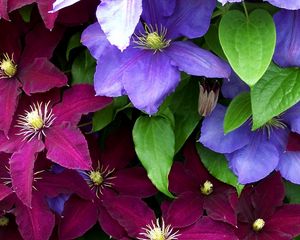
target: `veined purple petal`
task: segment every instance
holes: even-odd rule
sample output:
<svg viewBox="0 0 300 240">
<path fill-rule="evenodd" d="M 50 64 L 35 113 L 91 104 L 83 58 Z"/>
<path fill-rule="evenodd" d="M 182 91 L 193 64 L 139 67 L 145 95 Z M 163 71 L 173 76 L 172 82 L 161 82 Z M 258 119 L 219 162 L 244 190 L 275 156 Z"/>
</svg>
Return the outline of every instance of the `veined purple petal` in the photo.
<svg viewBox="0 0 300 240">
<path fill-rule="evenodd" d="M 174 39 L 175 38 L 182 36 L 189 38 L 195 38 L 203 36 L 207 31 L 209 27 L 212 14 L 213 10 L 214 10 L 216 5 L 216 1 L 212 0 L 178 0 L 173 15 L 170 16 L 166 25 L 168 32 L 167 37 Z"/>
<path fill-rule="evenodd" d="M 288 180 L 296 184 L 300 184 L 300 178 L 299 174 L 300 168 L 300 152 L 292 152 L 288 151 L 283 153 L 280 155 L 280 160 L 277 168 L 280 172 L 282 176 L 283 177 Z"/>
<path fill-rule="evenodd" d="M 80 130 L 75 127 L 69 126 L 53 126 L 47 130 L 47 134 L 45 142 L 45 145 L 47 149 L 47 158 L 65 167 L 70 169 L 74 169 L 89 170 L 91 167 L 91 161 L 88 148 L 87 143 L 85 139 Z"/>
<path fill-rule="evenodd" d="M 110 44 L 100 26 L 98 22 L 88 26 L 83 32 L 81 36 L 81 40 L 82 44 L 86 46 L 89 50 L 91 54 L 94 58 L 98 60 L 107 49 L 110 48 L 115 49 L 115 47 Z"/>
<path fill-rule="evenodd" d="M 205 118 L 202 124 L 201 132 L 200 141 L 203 145 L 213 150 L 220 153 L 231 153 L 243 147 L 249 143 L 251 134 L 250 127 L 247 123 L 243 125 L 239 128 L 225 135 L 224 132 L 223 124 L 226 111 L 225 107 L 219 104 L 218 104 L 214 110 L 209 116 Z"/>
<path fill-rule="evenodd" d="M 242 148 L 229 155 L 230 164 L 233 170 L 238 177 L 238 181 L 243 184 L 245 184 L 258 181 L 258 180 L 262 179 L 271 173 L 278 165 L 280 152 L 273 143 L 268 140 L 261 137 L 261 133 L 257 132 L 252 137 L 249 144 Z"/>
<path fill-rule="evenodd" d="M 2 200 L 12 193 L 13 193 L 12 189 L 2 184 L 0 184 L 0 201 Z"/>
<path fill-rule="evenodd" d="M 196 45 L 191 42 L 184 41 L 186 42 L 177 42 L 171 43 L 170 47 L 165 50 L 165 53 L 173 60 L 173 64 L 179 68 L 179 70 L 183 71 L 189 74 L 199 76 L 204 76 L 210 78 L 227 78 L 230 76 L 231 70 L 230 66 L 227 63 L 208 51 L 200 48 Z"/>
<path fill-rule="evenodd" d="M 243 92 L 249 92 L 249 86 L 242 81 L 236 74 L 234 71 L 232 71 L 230 77 L 228 78 L 223 79 L 223 83 L 221 89 L 222 93 L 225 98 L 228 98 L 232 99 L 238 95 Z"/>
<path fill-rule="evenodd" d="M 65 206 L 59 227 L 59 239 L 64 240 L 74 239 L 83 235 L 87 231 L 96 223 L 98 215 L 98 211 L 95 202 L 83 200 L 73 195 L 65 204 Z"/>
<path fill-rule="evenodd" d="M 298 103 L 292 107 L 285 112 L 284 113 L 282 116 L 283 120 L 288 123 L 292 131 L 297 133 L 300 134 L 300 103 Z"/>
<path fill-rule="evenodd" d="M 55 217 L 48 207 L 47 203 L 44 201 L 43 196 L 40 196 L 38 192 L 33 194 L 32 204 L 32 208 L 27 207 L 17 200 L 15 213 L 16 217 L 16 221 L 19 227 L 19 230 L 24 240 L 45 240 L 50 238 L 53 229 L 55 224 Z"/>
<path fill-rule="evenodd" d="M 148 113 L 149 114 L 153 114 L 157 112 L 159 107 L 167 96 L 174 91 L 180 80 L 180 75 L 178 70 L 170 64 L 170 59 L 163 53 L 156 52 L 154 55 L 152 51 L 146 51 L 145 49 L 144 53 L 143 58 L 136 62 L 128 71 L 124 72 L 123 79 L 123 84 L 126 91 L 130 99 L 135 107 Z"/>
<path fill-rule="evenodd" d="M 31 207 L 33 177 L 34 165 L 38 152 L 40 152 L 44 149 L 44 145 L 41 140 L 33 139 L 32 141 L 25 144 L 16 152 L 12 156 L 9 161 L 10 165 L 10 170 L 12 181 L 12 185 L 18 197 L 22 202 L 25 206 Z"/>
<path fill-rule="evenodd" d="M 58 11 L 63 8 L 67 7 L 74 4 L 75 3 L 81 1 L 79 0 L 56 0 L 53 4 L 53 9 L 54 10 L 50 11 L 50 13 Z"/>
<path fill-rule="evenodd" d="M 79 122 L 82 115 L 90 112 L 94 112 L 101 109 L 105 107 L 112 102 L 111 98 L 95 96 L 95 92 L 92 86 L 87 84 L 78 84 L 73 86 L 64 93 L 62 102 L 56 105 L 53 109 L 53 113 L 56 118 L 54 123 L 57 125 L 63 122 L 70 122 L 75 125 Z"/>
<path fill-rule="evenodd" d="M 142 0 L 103 0 L 98 7 L 96 13 L 97 19 L 108 39 L 111 44 L 116 46 L 122 51 L 128 46 L 130 42 L 130 38 L 134 31 L 139 21 L 142 10 Z"/>
<path fill-rule="evenodd" d="M 276 63 L 282 67 L 286 67 L 293 66 L 300 67 L 300 11 L 294 11 L 282 10 L 274 15 L 274 19 L 276 27 L 276 45 L 275 52 L 273 58 Z M 288 1 L 281 0 L 276 2 L 286 3 L 290 2 L 292 6 L 296 6 L 295 1 L 299 2 L 298 3 L 298 8 L 300 8 L 300 0 Z"/>
<path fill-rule="evenodd" d="M 278 7 L 281 8 L 292 10 L 295 10 L 300 9 L 300 0 L 288 0 L 290 1 L 284 0 L 265 0 L 263 1 L 267 1 L 273 5 Z"/>
</svg>

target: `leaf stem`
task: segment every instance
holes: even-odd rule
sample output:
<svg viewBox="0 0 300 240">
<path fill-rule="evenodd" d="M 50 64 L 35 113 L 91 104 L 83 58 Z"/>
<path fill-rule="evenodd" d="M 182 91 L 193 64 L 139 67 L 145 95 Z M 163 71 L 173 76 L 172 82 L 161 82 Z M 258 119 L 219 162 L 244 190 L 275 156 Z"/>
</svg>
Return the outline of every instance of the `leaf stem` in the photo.
<svg viewBox="0 0 300 240">
<path fill-rule="evenodd" d="M 245 2 L 244 0 L 242 3 L 245 13 L 247 20 L 249 20 L 249 17 L 247 9 Z"/>
</svg>

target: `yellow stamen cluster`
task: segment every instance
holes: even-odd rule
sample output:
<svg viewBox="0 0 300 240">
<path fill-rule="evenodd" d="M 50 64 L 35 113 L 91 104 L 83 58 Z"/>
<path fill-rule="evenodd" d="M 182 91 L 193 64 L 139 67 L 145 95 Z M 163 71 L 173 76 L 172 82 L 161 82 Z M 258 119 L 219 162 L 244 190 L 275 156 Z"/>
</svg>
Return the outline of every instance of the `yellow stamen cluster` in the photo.
<svg viewBox="0 0 300 240">
<path fill-rule="evenodd" d="M 43 120 L 41 116 L 37 110 L 33 110 L 35 111 L 29 112 L 28 113 L 26 117 L 28 123 L 33 129 L 38 130 L 42 128 L 44 124 Z"/>
<path fill-rule="evenodd" d="M 210 195 L 213 191 L 213 185 L 210 181 L 206 180 L 208 181 L 205 181 L 203 185 L 202 185 L 200 189 L 202 194 L 206 195 Z"/>
<path fill-rule="evenodd" d="M 3 58 L 4 59 L 0 60 L 0 68 L 2 72 L 1 76 L 0 77 L 1 78 L 9 77 L 10 78 L 14 76 L 16 74 L 17 70 L 17 66 L 14 61 L 13 58 L 13 54 L 11 58 L 9 56 L 6 52 L 4 55 L 3 53 Z"/>
<path fill-rule="evenodd" d="M 8 225 L 9 223 L 9 218 L 8 218 L 4 216 L 3 216 L 1 217 L 0 218 L 0 227 L 3 227 Z"/>
<path fill-rule="evenodd" d="M 90 171 L 89 176 L 91 180 L 94 184 L 94 185 L 98 186 L 102 184 L 103 180 L 104 180 L 100 172 L 101 171 Z"/>
<path fill-rule="evenodd" d="M 265 225 L 265 221 L 263 219 L 259 218 L 255 220 L 252 226 L 253 230 L 256 232 L 258 232 L 262 230 Z"/>
</svg>

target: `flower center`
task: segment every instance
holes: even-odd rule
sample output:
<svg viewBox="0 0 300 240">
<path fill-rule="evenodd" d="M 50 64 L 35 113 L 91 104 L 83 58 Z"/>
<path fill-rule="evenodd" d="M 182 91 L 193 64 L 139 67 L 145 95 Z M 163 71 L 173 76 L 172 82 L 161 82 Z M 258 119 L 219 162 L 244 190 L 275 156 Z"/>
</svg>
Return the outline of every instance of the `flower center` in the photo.
<svg viewBox="0 0 300 240">
<path fill-rule="evenodd" d="M 164 221 L 162 218 L 162 224 L 160 224 L 159 219 L 156 219 L 156 220 L 155 224 L 152 220 L 152 223 L 148 225 L 144 228 L 142 228 L 143 232 L 140 233 L 141 237 L 139 237 L 136 239 L 143 240 L 177 240 L 180 235 L 176 230 L 175 233 L 173 229 L 170 224 L 166 226 Z"/>
<path fill-rule="evenodd" d="M 100 172 L 98 171 L 90 171 L 90 172 L 89 176 L 91 180 L 94 184 L 94 185 L 98 186 L 101 185 L 101 184 L 103 181 L 104 180 Z"/>
<path fill-rule="evenodd" d="M 40 140 L 42 136 L 46 136 L 44 130 L 52 125 L 54 120 L 55 120 L 55 116 L 53 115 L 52 111 L 53 110 L 48 108 L 50 102 L 49 102 L 45 104 L 41 103 L 37 103 L 30 106 L 30 111 L 25 111 L 25 114 L 19 116 L 16 127 L 17 127 L 21 129 L 19 133 L 16 134 L 19 135 L 23 135 L 24 137 L 24 141 L 26 138 L 29 142 L 30 141 L 37 135 Z"/>
<path fill-rule="evenodd" d="M 266 129 L 269 139 L 273 129 L 283 129 L 287 128 L 287 126 L 280 117 L 281 116 L 276 116 L 278 117 L 275 117 L 271 119 L 263 126 Z"/>
<path fill-rule="evenodd" d="M 202 185 L 200 189 L 202 194 L 205 195 L 210 195 L 213 191 L 213 185 L 210 181 L 206 180 L 208 181 L 205 181 L 203 185 Z"/>
<path fill-rule="evenodd" d="M 156 25 L 155 29 L 152 25 L 149 25 L 145 24 L 145 33 L 141 33 L 138 35 L 135 34 L 135 38 L 133 42 L 137 45 L 137 48 L 152 50 L 154 50 L 154 54 L 158 51 L 162 51 L 162 50 L 170 45 L 171 40 L 167 40 L 165 37 L 167 33 L 167 29 L 161 26 L 160 30 Z"/>
<path fill-rule="evenodd" d="M 258 232 L 262 230 L 265 225 L 265 221 L 263 219 L 259 218 L 255 220 L 252 226 L 253 230 L 256 232 Z"/>
<path fill-rule="evenodd" d="M 1 217 L 0 218 L 0 227 L 3 227 L 8 226 L 9 222 L 9 218 L 8 218 L 4 216 L 3 216 Z"/>
<path fill-rule="evenodd" d="M 13 59 L 13 54 L 11 58 L 9 56 L 6 52 L 4 55 L 3 53 L 3 58 L 4 59 L 0 60 L 0 67 L 1 71 L 0 75 L 0 79 L 9 77 L 9 78 L 13 77 L 16 73 L 17 69 L 17 65 L 15 63 Z"/>
</svg>

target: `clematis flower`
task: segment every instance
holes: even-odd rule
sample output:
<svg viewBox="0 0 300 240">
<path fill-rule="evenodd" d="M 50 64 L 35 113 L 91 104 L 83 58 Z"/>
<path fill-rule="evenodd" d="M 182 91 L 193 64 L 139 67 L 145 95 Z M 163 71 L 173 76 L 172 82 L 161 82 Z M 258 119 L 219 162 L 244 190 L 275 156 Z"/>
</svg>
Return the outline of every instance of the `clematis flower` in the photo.
<svg viewBox="0 0 300 240">
<path fill-rule="evenodd" d="M 0 172 L 0 204 L 1 206 L 0 211 L 4 222 L 5 218 L 9 223 L 11 219 L 12 221 L 11 214 L 15 216 L 19 231 L 25 240 L 45 240 L 49 239 L 55 224 L 55 217 L 53 212 L 51 212 L 50 208 L 45 200 L 50 197 L 54 198 L 62 194 L 70 194 L 75 193 L 83 198 L 90 199 L 91 197 L 90 193 L 78 187 L 78 183 L 74 177 L 76 172 L 69 170 L 56 174 L 51 171 L 49 167 L 49 161 L 45 158 L 44 154 L 40 154 L 39 158 L 36 162 L 34 170 L 34 185 L 27 187 L 33 190 L 34 188 L 31 208 L 23 204 L 21 200 L 17 198 L 16 194 L 13 192 L 12 183 L 13 180 L 10 174 L 9 164 L 8 160 L 11 155 L 2 153 L 0 156 L 1 161 Z M 15 233 L 11 233 L 10 238 L 6 239 L 16 239 L 11 236 L 18 235 Z M 4 229 L 6 234 L 10 233 L 9 229 Z M 33 222 L 32 217 L 37 220 Z"/>
<path fill-rule="evenodd" d="M 226 111 L 226 107 L 219 104 L 215 109 L 210 116 L 204 119 L 201 129 L 200 143 L 216 152 L 223 153 L 229 161 L 230 166 L 233 171 L 238 177 L 240 183 L 244 184 L 254 182 L 264 178 L 271 173 L 275 169 L 279 170 L 284 178 L 295 183 L 300 183 L 300 178 L 296 171 L 299 160 L 292 161 L 295 157 L 298 160 L 297 153 L 292 153 L 286 152 L 286 148 L 288 141 L 288 136 L 290 132 L 300 133 L 299 122 L 300 120 L 298 116 L 300 111 L 300 104 L 298 103 L 279 116 L 272 118 L 261 128 L 251 132 L 251 123 L 248 121 L 235 130 L 225 135 L 224 132 L 223 124 Z M 222 89 L 224 96 L 235 96 L 239 90 L 243 91 L 247 91 L 248 87 L 245 87 L 238 78 L 233 77 L 230 82 L 225 83 L 225 85 Z"/>
<path fill-rule="evenodd" d="M 274 54 L 273 59 L 279 66 L 284 67 L 300 67 L 300 27 L 300 10 L 296 11 L 281 10 L 274 15 L 274 20 L 276 28 L 276 46 Z M 299 5 L 300 7 L 300 0 Z"/>
<path fill-rule="evenodd" d="M 201 162 L 197 153 L 194 145 L 192 142 L 188 142 L 183 151 L 185 160 L 184 164 L 176 161 L 173 165 L 169 177 L 169 188 L 171 192 L 177 194 L 178 198 L 173 203 L 170 208 L 175 212 L 184 212 L 184 216 L 181 218 L 188 218 L 192 222 L 197 220 L 203 215 L 205 210 L 207 215 L 214 220 L 224 221 L 225 222 L 236 226 L 235 204 L 237 201 L 237 195 L 233 187 L 227 185 L 219 181 L 210 175 Z"/>
<path fill-rule="evenodd" d="M 108 40 L 111 44 L 116 46 L 122 51 L 127 48 L 130 42 L 130 38 L 133 34 L 134 30 L 138 23 L 142 12 L 142 0 L 102 0 L 97 9 L 96 14 L 98 21 L 106 36 Z M 70 6 L 79 1 L 80 0 L 58 0 L 53 3 L 53 10 L 50 12 L 56 12 L 63 8 Z"/>
<path fill-rule="evenodd" d="M 255 186 L 247 186 L 243 191 L 240 197 L 237 210 L 238 212 L 238 228 L 235 230 L 240 240 L 252 239 L 263 240 L 267 239 L 286 240 L 293 239 L 300 234 L 300 204 L 283 204 L 284 195 L 284 188 L 282 180 L 279 173 L 274 173 Z"/>
<path fill-rule="evenodd" d="M 86 171 L 80 171 L 77 177 L 77 181 L 81 181 L 80 188 L 84 189 L 88 189 L 93 196 L 93 200 L 89 201 L 75 196 L 71 197 L 65 204 L 64 210 L 62 214 L 63 217 L 59 225 L 59 235 L 60 239 L 73 239 L 82 235 L 98 221 L 103 230 L 109 235 L 117 239 L 128 236 L 123 228 L 116 220 L 111 217 L 103 203 L 106 198 L 116 195 L 124 195 L 135 196 L 140 198 L 149 197 L 157 192 L 147 177 L 143 168 L 139 167 L 135 167 L 127 168 L 130 161 L 134 159 L 135 155 L 131 135 L 131 131 L 127 128 L 123 128 L 111 134 L 107 139 L 103 151 L 96 151 L 100 148 L 95 141 L 96 139 L 90 138 L 89 144 L 93 163 L 92 167 Z M 107 205 L 110 205 L 108 201 Z"/>
<path fill-rule="evenodd" d="M 58 28 L 54 31 L 50 32 L 42 26 L 38 25 L 30 32 L 26 35 L 24 48 L 21 44 L 22 41 L 21 27 L 16 24 L 9 22 L 0 22 L 0 33 L 1 37 L 0 42 L 0 79 L 1 83 L 0 92 L 0 107 L 5 110 L 0 119 L 0 129 L 7 135 L 18 101 L 21 89 L 28 95 L 39 92 L 44 92 L 50 90 L 51 88 L 63 86 L 67 84 L 67 77 L 49 61 L 55 48 L 62 36 L 63 32 L 63 28 Z"/>
<path fill-rule="evenodd" d="M 90 169 L 91 161 L 86 140 L 78 128 L 77 125 L 82 115 L 95 111 L 104 107 L 111 102 L 111 98 L 99 97 L 95 97 L 94 91 L 92 86 L 85 84 L 79 84 L 65 91 L 62 101 L 58 103 L 59 99 L 59 91 L 54 91 L 29 97 L 25 96 L 22 97 L 15 115 L 13 126 L 9 132 L 9 140 L 4 135 L 0 135 L 0 148 L 2 152 L 13 153 L 10 159 L 10 170 L 12 178 L 12 184 L 18 196 L 27 206 L 31 206 L 31 192 L 27 189 L 32 186 L 33 168 L 37 153 L 47 149 L 47 158 L 60 165 L 70 169 Z"/>
<path fill-rule="evenodd" d="M 144 27 L 139 24 L 129 47 L 123 52 L 121 52 L 107 41 L 103 32 L 97 23 L 90 26 L 83 32 L 82 39 L 83 44 L 87 46 L 92 54 L 98 61 L 94 78 L 94 84 L 97 95 L 110 96 L 116 97 L 127 94 L 135 107 L 150 114 L 154 114 L 167 95 L 174 91 L 180 80 L 180 71 L 184 71 L 192 75 L 220 78 L 229 77 L 230 71 L 230 67 L 223 61 L 208 51 L 201 49 L 196 45 L 189 41 L 175 41 L 176 38 L 184 36 L 190 38 L 202 37 L 208 29 L 212 12 L 215 6 L 215 1 L 206 1 L 206 2 L 195 0 L 187 1 L 171 1 L 145 0 L 143 3 L 144 9 L 142 16 Z M 168 16 L 164 15 L 164 11 L 161 10 L 168 4 L 172 6 Z"/>
<path fill-rule="evenodd" d="M 130 196 L 114 196 L 105 201 L 104 202 L 110 213 L 126 230 L 129 236 L 135 239 L 144 240 L 155 240 L 159 239 L 172 240 L 191 240 L 206 239 L 217 240 L 221 239 L 226 240 L 237 240 L 237 238 L 233 232 L 232 228 L 228 225 L 221 222 L 214 221 L 207 217 L 203 217 L 192 224 L 188 223 L 190 222 L 184 211 L 176 212 L 169 209 L 168 204 L 162 204 L 163 218 L 156 218 L 154 213 L 145 202 L 138 198 Z"/>
<path fill-rule="evenodd" d="M 285 0 L 264 0 L 277 7 L 285 9 L 294 10 L 300 9 L 300 0 L 287 1 Z M 220 2 L 224 5 L 225 4 L 228 2 L 232 3 L 233 2 L 242 2 L 242 0 L 217 0 Z"/>
</svg>

